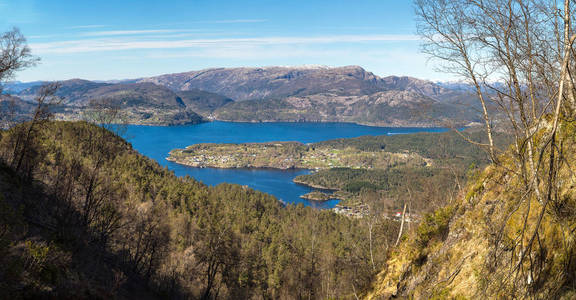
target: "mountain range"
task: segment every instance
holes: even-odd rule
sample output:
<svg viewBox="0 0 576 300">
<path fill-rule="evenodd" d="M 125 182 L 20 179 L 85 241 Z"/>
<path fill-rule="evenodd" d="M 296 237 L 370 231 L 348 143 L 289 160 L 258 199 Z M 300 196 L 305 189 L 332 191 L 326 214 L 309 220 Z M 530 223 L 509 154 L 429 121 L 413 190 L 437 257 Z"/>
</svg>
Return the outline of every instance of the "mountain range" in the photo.
<svg viewBox="0 0 576 300">
<path fill-rule="evenodd" d="M 77 119 L 96 101 L 125 110 L 129 123 L 168 125 L 194 123 L 207 119 L 230 121 L 255 122 L 285 121 L 292 122 L 304 121 L 313 122 L 350 122 L 370 125 L 389 126 L 436 126 L 448 123 L 462 125 L 480 121 L 471 94 L 466 90 L 415 78 L 394 76 L 380 77 L 357 66 L 340 67 L 274 67 L 252 68 L 216 68 L 115 82 L 99 82 L 76 79 L 62 81 L 57 95 L 63 98 L 62 106 L 57 113 L 61 119 Z M 43 82 L 29 83 L 10 83 L 4 89 L 22 101 L 31 103 Z"/>
</svg>

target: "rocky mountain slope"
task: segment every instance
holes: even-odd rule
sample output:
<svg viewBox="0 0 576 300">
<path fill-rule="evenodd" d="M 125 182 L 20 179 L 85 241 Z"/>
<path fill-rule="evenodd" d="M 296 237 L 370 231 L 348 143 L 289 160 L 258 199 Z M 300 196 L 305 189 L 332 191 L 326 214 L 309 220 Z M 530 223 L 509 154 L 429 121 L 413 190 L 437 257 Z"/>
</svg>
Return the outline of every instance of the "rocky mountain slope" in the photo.
<svg viewBox="0 0 576 300">
<path fill-rule="evenodd" d="M 574 136 L 576 125 L 573 121 L 562 121 L 559 138 L 562 142 L 563 159 L 566 163 L 560 165 L 558 173 L 558 183 L 551 201 L 539 202 L 533 194 L 525 193 L 526 184 L 518 172 L 511 151 L 500 157 L 501 165 L 490 165 L 481 173 L 471 179 L 465 192 L 460 199 L 424 218 L 414 234 L 408 236 L 402 244 L 391 253 L 385 268 L 380 274 L 372 292 L 367 295 L 368 299 L 406 298 L 423 299 L 574 299 L 576 295 L 576 243 L 574 237 L 576 221 L 576 176 L 570 164 L 576 160 L 576 143 Z M 536 133 L 540 141 L 546 141 L 551 131 L 545 128 Z M 546 165 L 539 169 L 543 177 L 548 171 Z"/>
<path fill-rule="evenodd" d="M 165 75 L 142 79 L 137 82 L 152 82 L 178 91 L 198 89 L 220 94 L 236 101 L 214 109 L 214 117 L 221 120 L 254 122 L 271 121 L 327 121 L 352 122 L 373 125 L 400 126 L 430 126 L 447 121 L 463 124 L 480 120 L 472 104 L 474 99 L 467 93 L 446 88 L 429 81 L 408 77 L 391 76 L 382 78 L 357 66 L 333 67 L 276 67 L 254 68 L 221 68 Z"/>
<path fill-rule="evenodd" d="M 203 115 L 208 115 L 218 108 L 233 102 L 235 101 L 227 97 L 221 95 L 200 90 L 196 89 L 190 90 L 177 92 L 186 106 L 188 108 Z"/>
<path fill-rule="evenodd" d="M 349 96 L 326 93 L 304 96 L 293 96 L 281 99 L 259 100 L 250 100 L 232 103 L 216 110 L 214 114 L 216 119 L 231 121 L 263 122 L 280 121 L 336 122 L 349 122 L 369 125 L 386 126 L 439 126 L 446 122 L 453 122 L 461 124 L 477 121 L 477 114 L 468 106 L 441 102 L 416 92 L 403 90 L 390 90 L 362 96 Z"/>
<path fill-rule="evenodd" d="M 299 95 L 308 95 L 328 92 L 340 95 L 363 95 L 380 91 L 383 87 L 381 79 L 373 74 L 357 66 L 335 68 L 323 67 L 275 67 L 253 68 L 220 68 L 165 75 L 143 79 L 139 82 L 151 82 L 169 87 L 174 90 L 183 90 L 198 89 L 220 94 L 238 101 L 254 99 L 275 98 Z"/>
</svg>

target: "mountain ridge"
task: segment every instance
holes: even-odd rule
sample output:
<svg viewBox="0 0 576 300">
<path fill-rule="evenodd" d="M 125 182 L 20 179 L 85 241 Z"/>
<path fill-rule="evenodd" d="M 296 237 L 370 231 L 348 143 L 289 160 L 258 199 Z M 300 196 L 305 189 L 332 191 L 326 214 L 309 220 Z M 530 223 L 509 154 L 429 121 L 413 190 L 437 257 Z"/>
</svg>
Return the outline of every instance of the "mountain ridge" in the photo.
<svg viewBox="0 0 576 300">
<path fill-rule="evenodd" d="M 170 122 L 169 115 L 151 123 L 145 119 L 152 114 L 161 114 L 166 110 L 192 112 L 207 119 L 242 122 L 346 122 L 378 126 L 415 126 L 420 127 L 443 126 L 447 124 L 464 125 L 480 121 L 473 99 L 469 92 L 451 89 L 430 81 L 407 76 L 392 76 L 380 77 L 358 66 L 331 67 L 321 66 L 286 67 L 272 66 L 266 67 L 212 68 L 115 82 L 99 82 L 77 79 L 63 81 L 57 95 L 64 98 L 64 104 L 77 115 L 77 111 L 95 101 L 103 101 L 123 109 L 138 110 L 133 118 L 135 123 L 162 124 L 183 124 L 179 122 Z M 35 85 L 21 90 L 15 95 L 26 101 L 32 101 L 41 86 Z M 62 115 L 65 120 L 70 113 Z"/>
</svg>

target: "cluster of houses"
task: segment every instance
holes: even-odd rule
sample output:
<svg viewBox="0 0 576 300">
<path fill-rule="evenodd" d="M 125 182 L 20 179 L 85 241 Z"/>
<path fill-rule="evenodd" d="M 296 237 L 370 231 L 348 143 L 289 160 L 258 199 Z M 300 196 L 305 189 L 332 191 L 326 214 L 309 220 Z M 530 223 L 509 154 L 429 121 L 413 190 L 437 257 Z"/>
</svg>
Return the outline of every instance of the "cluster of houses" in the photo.
<svg viewBox="0 0 576 300">
<path fill-rule="evenodd" d="M 368 213 L 368 206 L 364 204 L 360 204 L 360 205 L 349 206 L 339 205 L 335 205 L 337 206 L 332 209 L 335 213 L 344 215 L 349 217 L 360 218 L 365 217 Z"/>
<path fill-rule="evenodd" d="M 336 205 L 332 210 L 336 213 L 355 218 L 361 218 L 369 214 L 369 209 L 368 205 L 364 204 L 359 205 L 350 206 L 340 205 Z M 387 219 L 401 222 L 402 218 L 402 212 L 400 211 L 390 213 L 383 213 L 385 219 Z M 409 214 L 407 213 L 404 217 L 404 222 L 416 222 L 418 219 L 418 215 L 414 214 Z"/>
<path fill-rule="evenodd" d="M 209 166 L 217 164 L 226 164 L 232 162 L 236 162 L 237 158 L 232 155 L 228 155 L 218 156 L 199 154 L 200 155 L 191 156 L 186 159 L 185 163 L 190 166 L 197 167 L 202 167 Z M 167 160 L 171 160 L 168 157 Z"/>
<path fill-rule="evenodd" d="M 403 212 L 399 211 L 392 214 L 386 215 L 383 218 L 390 219 L 397 221 L 401 221 L 402 219 L 402 213 Z M 411 214 L 407 213 L 404 217 L 404 222 L 408 222 L 408 223 L 417 221 L 418 216 L 415 214 Z"/>
</svg>

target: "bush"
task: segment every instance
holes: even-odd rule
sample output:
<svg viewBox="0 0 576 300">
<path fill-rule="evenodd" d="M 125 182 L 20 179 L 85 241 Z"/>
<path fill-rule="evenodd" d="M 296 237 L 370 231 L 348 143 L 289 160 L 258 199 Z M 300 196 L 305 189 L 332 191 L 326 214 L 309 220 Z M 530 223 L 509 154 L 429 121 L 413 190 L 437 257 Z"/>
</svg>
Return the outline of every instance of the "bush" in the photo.
<svg viewBox="0 0 576 300">
<path fill-rule="evenodd" d="M 448 232 L 449 227 L 449 223 L 452 217 L 455 210 L 453 206 L 446 206 L 448 207 L 441 208 L 432 213 L 424 215 L 424 217 L 417 229 L 417 233 L 416 242 L 418 247 L 424 248 L 428 245 L 430 241 L 434 239 L 444 240 Z"/>
</svg>

